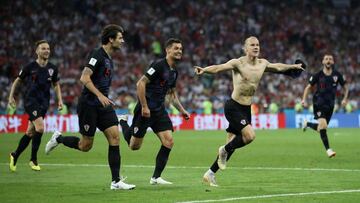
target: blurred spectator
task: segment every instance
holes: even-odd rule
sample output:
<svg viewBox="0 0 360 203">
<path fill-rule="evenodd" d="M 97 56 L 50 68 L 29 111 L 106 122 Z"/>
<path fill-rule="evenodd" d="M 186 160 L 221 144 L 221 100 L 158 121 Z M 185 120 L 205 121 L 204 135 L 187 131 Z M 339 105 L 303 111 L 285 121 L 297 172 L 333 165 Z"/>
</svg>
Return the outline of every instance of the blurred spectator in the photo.
<svg viewBox="0 0 360 203">
<path fill-rule="evenodd" d="M 172 104 L 169 106 L 170 110 L 170 114 L 173 115 L 179 115 L 180 113 L 177 108 L 175 108 Z"/>
<path fill-rule="evenodd" d="M 269 106 L 269 113 L 272 114 L 277 114 L 279 112 L 279 108 L 277 104 L 275 102 L 271 102 Z"/>
<path fill-rule="evenodd" d="M 347 103 L 345 107 L 345 112 L 347 113 L 351 113 L 353 111 L 353 107 L 352 107 L 351 103 Z"/>
<path fill-rule="evenodd" d="M 213 105 L 211 101 L 207 99 L 206 99 L 202 102 L 203 112 L 205 115 L 211 115 L 212 113 L 212 111 Z"/>
<path fill-rule="evenodd" d="M 134 115 L 134 111 L 136 106 L 136 101 L 133 100 L 128 103 L 128 108 L 129 114 Z"/>
<path fill-rule="evenodd" d="M 59 111 L 58 112 L 59 115 L 65 115 L 69 114 L 67 105 L 65 104 L 63 104 L 63 106 L 61 110 Z"/>
<path fill-rule="evenodd" d="M 254 115 L 259 114 L 259 107 L 257 103 L 253 103 L 251 106 L 251 114 Z"/>
<path fill-rule="evenodd" d="M 163 53 L 162 44 L 170 37 L 180 38 L 184 43 L 183 60 L 178 66 L 179 76 L 178 82 L 179 98 L 185 107 L 194 111 L 202 108 L 201 100 L 208 95 L 216 112 L 221 112 L 225 101 L 232 90 L 231 72 L 197 78 L 193 73 L 192 65 L 205 65 L 222 63 L 232 58 L 241 57 L 243 40 L 251 34 L 259 37 L 262 56 L 272 62 L 281 62 L 292 63 L 298 58 L 303 58 L 308 65 L 308 73 L 314 73 L 322 67 L 320 59 L 325 52 L 335 54 L 336 67 L 346 74 L 350 90 L 350 97 L 353 110 L 358 110 L 360 98 L 360 39 L 357 35 L 360 31 L 360 5 L 356 0 L 344 5 L 331 1 L 316 0 L 282 1 L 271 0 L 265 1 L 246 0 L 224 1 L 211 0 L 205 1 L 187 1 L 183 0 L 165 1 L 143 1 L 137 0 L 114 4 L 114 0 L 105 1 L 95 0 L 66 0 L 62 1 L 50 0 L 41 0 L 28 2 L 20 0 L 3 1 L 0 10 L 0 38 L 0 113 L 5 113 L 10 84 L 18 74 L 23 64 L 34 56 L 27 54 L 32 52 L 32 44 L 39 39 L 46 39 L 52 43 L 52 62 L 59 66 L 64 100 L 71 114 L 76 112 L 77 100 L 82 90 L 78 82 L 84 63 L 85 54 L 98 45 L 97 32 L 107 23 L 116 23 L 122 25 L 126 30 L 125 38 L 127 43 L 126 47 L 113 57 L 116 69 L 110 96 L 122 108 L 126 109 L 131 100 L 136 98 L 136 83 L 149 63 Z M 264 104 L 270 104 L 270 99 L 278 105 L 280 110 L 296 107 L 295 100 L 301 96 L 310 74 L 305 74 L 295 80 L 269 73 L 265 73 L 256 93 L 254 101 L 259 107 L 259 112 L 264 112 Z M 19 101 L 17 113 L 21 111 L 23 101 Z"/>
</svg>

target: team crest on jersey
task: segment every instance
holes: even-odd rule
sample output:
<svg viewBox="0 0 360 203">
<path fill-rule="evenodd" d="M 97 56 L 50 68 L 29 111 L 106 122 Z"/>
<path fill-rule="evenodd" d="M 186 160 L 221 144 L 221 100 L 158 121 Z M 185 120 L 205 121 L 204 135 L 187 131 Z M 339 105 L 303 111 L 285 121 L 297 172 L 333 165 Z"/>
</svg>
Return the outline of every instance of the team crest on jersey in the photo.
<svg viewBox="0 0 360 203">
<path fill-rule="evenodd" d="M 51 77 L 53 76 L 54 71 L 51 67 L 49 70 L 48 68 L 48 72 Z"/>
<path fill-rule="evenodd" d="M 337 82 L 338 78 L 337 76 L 333 76 L 333 79 L 335 83 Z"/>
<path fill-rule="evenodd" d="M 138 131 L 139 130 L 138 127 L 134 127 L 134 133 L 135 135 Z"/>
<path fill-rule="evenodd" d="M 244 119 L 243 119 L 239 122 L 243 125 L 247 124 L 246 123 L 246 120 Z"/>
<path fill-rule="evenodd" d="M 87 124 L 86 125 L 85 123 L 84 128 L 86 132 L 89 130 L 90 126 Z"/>
<path fill-rule="evenodd" d="M 317 113 L 317 116 L 321 116 L 321 112 L 319 110 Z"/>
<path fill-rule="evenodd" d="M 110 69 L 111 64 L 109 59 L 105 59 L 105 67 L 109 67 Z"/>
<path fill-rule="evenodd" d="M 37 116 L 37 111 L 36 110 L 31 113 L 35 116 Z"/>
</svg>

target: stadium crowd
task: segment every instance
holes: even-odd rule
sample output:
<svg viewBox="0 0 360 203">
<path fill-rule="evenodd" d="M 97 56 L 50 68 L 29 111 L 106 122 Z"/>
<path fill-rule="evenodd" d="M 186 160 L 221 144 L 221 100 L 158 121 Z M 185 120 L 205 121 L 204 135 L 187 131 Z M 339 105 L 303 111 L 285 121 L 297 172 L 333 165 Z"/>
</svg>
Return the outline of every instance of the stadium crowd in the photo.
<svg viewBox="0 0 360 203">
<path fill-rule="evenodd" d="M 231 72 L 200 77 L 194 76 L 193 65 L 203 66 L 225 62 L 229 59 L 239 57 L 243 54 L 242 49 L 244 39 L 252 34 L 260 38 L 261 56 L 272 62 L 294 63 L 297 58 L 304 59 L 308 65 L 308 72 L 297 79 L 291 79 L 282 75 L 266 73 L 258 88 L 254 102 L 259 108 L 259 112 L 266 112 L 270 103 L 276 103 L 280 110 L 294 107 L 300 100 L 310 74 L 320 70 L 322 56 L 326 53 L 334 53 L 336 66 L 346 77 L 350 91 L 350 103 L 353 110 L 358 110 L 360 99 L 360 71 L 358 67 L 360 60 L 360 5 L 355 1 L 344 1 L 350 4 L 334 4 L 335 1 L 278 1 L 274 0 L 262 1 L 240 0 L 224 1 L 220 0 L 194 1 L 167 0 L 133 1 L 69 0 L 58 1 L 54 0 L 45 0 L 30 1 L 14 0 L 3 3 L 0 9 L 0 89 L 0 115 L 5 113 L 11 83 L 17 76 L 22 66 L 34 59 L 33 53 L 35 40 L 44 39 L 50 41 L 52 48 L 51 61 L 58 65 L 60 71 L 63 99 L 70 112 L 76 112 L 76 103 L 82 87 L 79 82 L 81 71 L 86 62 L 86 53 L 98 45 L 99 32 L 107 23 L 117 23 L 126 29 L 125 37 L 126 45 L 114 58 L 116 68 L 110 97 L 121 107 L 126 109 L 129 103 L 136 100 L 136 83 L 150 63 L 164 54 L 163 43 L 170 37 L 179 37 L 183 42 L 184 50 L 183 59 L 178 68 L 180 77 L 177 84 L 181 102 L 188 110 L 193 111 L 202 108 L 203 101 L 211 100 L 214 110 L 221 111 L 225 100 L 229 97 L 232 89 Z M 19 100 L 18 107 L 22 107 L 23 101 Z"/>
</svg>

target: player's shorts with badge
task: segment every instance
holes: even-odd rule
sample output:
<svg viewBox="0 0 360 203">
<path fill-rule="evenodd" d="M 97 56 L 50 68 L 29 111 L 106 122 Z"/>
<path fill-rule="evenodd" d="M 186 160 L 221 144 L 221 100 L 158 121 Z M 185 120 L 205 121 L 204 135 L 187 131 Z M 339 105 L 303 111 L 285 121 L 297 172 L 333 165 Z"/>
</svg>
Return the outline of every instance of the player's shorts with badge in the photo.
<svg viewBox="0 0 360 203">
<path fill-rule="evenodd" d="M 224 109 L 225 109 L 225 116 L 229 123 L 229 126 L 226 130 L 227 132 L 232 133 L 236 135 L 241 135 L 241 130 L 248 125 L 251 125 L 251 106 L 249 105 L 242 105 L 232 99 L 231 99 L 227 101 L 226 101 Z"/>
<path fill-rule="evenodd" d="M 314 119 L 317 119 L 322 118 L 326 119 L 326 120 L 328 124 L 332 116 L 333 112 L 333 107 L 325 106 L 314 105 L 313 107 Z"/>
<path fill-rule="evenodd" d="M 90 105 L 85 101 L 81 101 L 81 99 L 80 98 L 78 104 L 77 108 L 77 112 L 79 120 L 79 125 L 80 133 L 83 135 L 91 137 L 95 134 L 97 127 L 101 131 L 103 131 L 110 127 L 119 125 L 118 124 L 118 119 L 114 109 L 110 105 L 106 107 L 100 106 L 94 106 Z"/>
<path fill-rule="evenodd" d="M 133 136 L 139 138 L 143 138 L 145 135 L 148 127 L 151 127 L 154 133 L 156 133 L 164 131 L 169 130 L 173 131 L 173 126 L 171 121 L 165 108 L 161 108 L 160 110 L 154 111 L 150 111 L 150 118 L 143 117 L 141 114 L 142 109 L 140 104 L 138 103 L 135 108 L 134 110 L 133 127 Z"/>
<path fill-rule="evenodd" d="M 34 105 L 24 106 L 25 111 L 29 116 L 29 120 L 32 121 L 33 121 L 40 117 L 44 118 L 47 111 L 47 108 L 42 107 L 44 106 L 39 105 L 33 104 Z"/>
</svg>

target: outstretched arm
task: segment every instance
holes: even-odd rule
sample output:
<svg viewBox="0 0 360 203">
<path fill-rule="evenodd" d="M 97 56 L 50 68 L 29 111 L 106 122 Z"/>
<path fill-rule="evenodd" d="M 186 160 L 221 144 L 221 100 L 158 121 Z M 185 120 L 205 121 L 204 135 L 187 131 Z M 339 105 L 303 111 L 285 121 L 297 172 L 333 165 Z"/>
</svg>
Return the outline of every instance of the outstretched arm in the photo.
<svg viewBox="0 0 360 203">
<path fill-rule="evenodd" d="M 234 68 L 235 68 L 235 63 L 236 59 L 233 59 L 223 64 L 217 65 L 213 65 L 203 68 L 202 68 L 198 66 L 194 66 L 195 70 L 195 73 L 198 75 L 200 75 L 204 73 L 210 73 L 212 74 L 217 73 L 222 71 L 231 70 Z"/>
<path fill-rule="evenodd" d="M 291 64 L 275 63 L 268 63 L 268 64 L 265 70 L 267 72 L 282 72 L 292 69 L 299 69 L 304 71 L 303 67 L 302 69 L 302 64 Z"/>
<path fill-rule="evenodd" d="M 21 80 L 18 76 L 13 83 L 11 87 L 11 88 L 8 100 L 8 105 L 9 105 L 13 108 L 17 107 L 16 106 L 16 103 L 14 97 L 15 90 L 16 90 L 18 86 L 21 82 Z"/>
<path fill-rule="evenodd" d="M 190 118 L 190 114 L 186 111 L 180 102 L 177 95 L 175 88 L 172 88 L 170 91 L 170 99 L 175 108 L 179 110 L 182 114 L 185 120 L 188 120 Z"/>
<path fill-rule="evenodd" d="M 146 86 L 150 81 L 146 76 L 142 76 L 139 80 L 136 85 L 137 85 L 137 95 L 139 99 L 140 103 L 142 107 L 142 116 L 145 117 L 150 117 L 150 110 L 149 110 L 146 98 Z"/>
<path fill-rule="evenodd" d="M 301 103 L 302 103 L 303 107 L 307 107 L 307 104 L 306 99 L 308 95 L 311 88 L 311 86 L 312 85 L 308 84 L 305 89 L 303 95 Z"/>
</svg>

